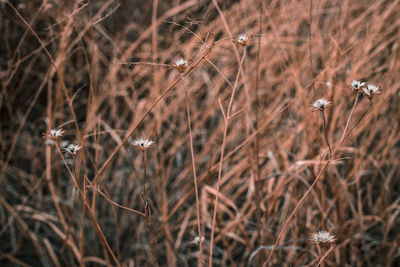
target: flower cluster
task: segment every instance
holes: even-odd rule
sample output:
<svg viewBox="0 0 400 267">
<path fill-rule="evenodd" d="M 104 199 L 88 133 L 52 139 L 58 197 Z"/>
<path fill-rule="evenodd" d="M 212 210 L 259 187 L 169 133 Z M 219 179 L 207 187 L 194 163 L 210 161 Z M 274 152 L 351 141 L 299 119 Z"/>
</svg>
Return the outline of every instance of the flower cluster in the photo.
<svg viewBox="0 0 400 267">
<path fill-rule="evenodd" d="M 64 131 L 64 130 L 60 128 L 58 129 L 51 129 L 49 134 L 44 136 L 46 137 L 46 145 L 54 145 L 59 138 L 63 137 Z M 73 144 L 69 144 L 69 145 L 64 147 L 62 150 L 67 154 L 76 155 L 78 151 L 82 148 L 82 146 Z"/>
<path fill-rule="evenodd" d="M 372 100 L 375 95 L 380 93 L 381 92 L 381 88 L 371 83 L 362 82 L 357 80 L 353 80 L 351 84 L 351 87 L 356 91 L 365 95 L 368 99 Z"/>
<path fill-rule="evenodd" d="M 381 88 L 371 83 L 364 82 L 356 80 L 353 80 L 350 85 L 353 90 L 364 95 L 370 100 L 372 100 L 376 94 L 380 94 L 381 92 Z M 315 111 L 316 110 L 323 111 L 327 106 L 331 104 L 331 102 L 323 98 L 319 98 L 321 99 L 316 100 L 312 105 Z"/>
</svg>

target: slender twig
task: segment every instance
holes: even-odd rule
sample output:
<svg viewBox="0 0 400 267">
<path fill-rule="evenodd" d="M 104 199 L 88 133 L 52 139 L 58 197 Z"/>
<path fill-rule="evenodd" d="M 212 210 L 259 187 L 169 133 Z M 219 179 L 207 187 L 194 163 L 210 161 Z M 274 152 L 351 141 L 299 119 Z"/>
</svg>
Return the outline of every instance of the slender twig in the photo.
<svg viewBox="0 0 400 267">
<path fill-rule="evenodd" d="M 315 244 L 317 245 L 318 257 L 318 263 L 314 266 L 317 267 L 322 257 L 322 253 L 320 244 L 319 243 Z"/>
<path fill-rule="evenodd" d="M 199 251 L 198 266 L 201 267 L 203 263 L 203 253 L 202 240 L 201 227 L 200 212 L 200 208 L 198 192 L 197 176 L 196 171 L 195 159 L 193 145 L 193 141 L 191 124 L 191 120 L 189 102 L 188 92 L 187 88 L 186 79 L 182 78 L 184 83 L 185 93 L 186 108 L 187 116 L 187 120 L 189 132 L 190 146 L 191 156 L 192 166 L 194 181 L 195 188 L 196 204 L 197 226 L 198 226 L 199 246 Z"/>
<path fill-rule="evenodd" d="M 146 179 L 147 161 L 146 150 L 143 150 L 143 162 L 144 166 L 143 183 L 143 191 L 141 196 L 141 200 L 144 210 L 144 215 L 146 223 L 148 233 L 151 247 L 152 249 L 153 260 L 155 265 L 158 266 L 157 256 L 156 252 L 155 243 L 152 236 L 151 219 L 149 215 L 150 215 L 149 199 L 146 193 Z"/>
<path fill-rule="evenodd" d="M 353 125 L 352 127 L 347 133 L 345 137 L 346 138 L 352 131 L 363 119 L 369 110 L 371 106 L 371 101 L 369 101 L 369 103 L 366 109 L 360 118 L 358 122 Z"/>
<path fill-rule="evenodd" d="M 347 136 L 347 130 L 349 126 L 351 118 L 354 112 L 356 106 L 358 102 L 360 96 L 358 93 L 357 95 L 354 102 L 353 106 L 347 121 L 346 124 L 346 125 L 341 138 L 332 154 L 332 158 L 333 156 L 344 140 Z"/>
<path fill-rule="evenodd" d="M 80 251 L 81 255 L 80 264 L 82 267 L 84 266 L 84 251 L 85 253 L 84 244 L 84 229 L 85 221 L 84 223 L 86 210 L 85 208 L 85 204 L 83 202 L 82 204 L 82 217 L 81 221 L 80 238 L 80 244 L 79 242 L 80 247 Z M 74 176 L 79 187 L 79 180 L 77 174 L 76 154 L 72 154 L 72 164 L 73 162 L 72 168 Z M 86 199 L 86 196 L 85 187 L 82 187 L 83 193 L 83 197 L 84 195 Z M 66 240 L 67 240 L 70 233 L 70 231 L 68 231 Z M 79 188 L 77 189 L 80 190 Z"/>
<path fill-rule="evenodd" d="M 175 65 L 169 64 L 160 63 L 154 62 L 125 62 L 121 63 L 118 64 L 122 65 L 129 65 L 127 66 L 136 65 L 142 65 L 155 66 L 159 66 L 172 68 Z"/>
<path fill-rule="evenodd" d="M 142 151 L 143 157 L 143 188 L 142 193 L 147 199 L 146 192 L 146 182 L 147 166 L 147 159 L 146 150 L 144 150 Z"/>
<path fill-rule="evenodd" d="M 123 206 L 117 203 L 112 200 L 104 193 L 98 188 L 93 186 L 94 189 L 110 203 L 118 207 L 132 212 L 138 214 L 142 216 L 145 216 L 145 214 L 136 210 Z"/>
<path fill-rule="evenodd" d="M 257 226 L 258 233 L 260 240 L 260 244 L 262 245 L 264 241 L 264 232 L 262 229 L 261 215 L 260 200 L 260 190 L 258 185 L 260 178 L 260 174 L 259 153 L 259 149 L 260 139 L 258 133 L 255 138 L 255 158 L 256 170 L 255 185 L 256 183 L 255 190 L 255 195 L 256 213 L 258 228 Z M 260 36 L 258 39 L 257 55 L 256 70 L 255 93 L 255 121 L 254 125 L 256 133 L 258 130 L 259 108 L 259 98 L 258 94 L 259 84 L 259 70 L 260 58 L 261 40 Z M 262 0 L 259 0 L 259 35 L 261 36 L 262 34 L 263 13 L 263 9 Z M 260 265 L 261 263 L 261 258 L 257 257 L 257 264 Z"/>
<path fill-rule="evenodd" d="M 323 267 L 323 262 L 325 259 L 335 247 L 333 244 L 326 253 L 321 257 L 320 258 L 316 266 L 321 265 L 319 266 Z"/>
<path fill-rule="evenodd" d="M 308 45 L 309 51 L 309 55 L 310 67 L 313 78 L 314 80 L 315 76 L 315 75 L 313 67 L 312 50 L 312 4 L 313 6 L 312 1 L 313 0 L 309 0 L 309 41 Z"/>
<path fill-rule="evenodd" d="M 150 214 L 149 211 L 150 209 L 148 201 L 144 199 L 144 194 L 142 194 L 141 199 L 142 203 L 144 207 L 145 214 L 145 218 L 147 229 L 149 236 L 150 243 L 152 248 L 152 252 L 153 260 L 154 264 L 158 267 L 159 265 L 157 259 L 155 244 L 155 243 L 152 236 L 152 232 L 151 223 L 149 215 Z"/>
<path fill-rule="evenodd" d="M 328 139 L 326 124 L 326 120 L 325 118 L 324 111 L 322 110 L 320 110 L 320 112 L 323 122 L 323 128 L 325 140 L 328 146 L 329 150 L 329 157 L 331 157 L 332 153 L 331 147 Z"/>
<path fill-rule="evenodd" d="M 231 109 L 237 86 L 238 81 L 246 54 L 246 50 L 244 50 L 241 62 L 240 63 L 234 86 L 232 92 L 226 113 L 225 112 L 220 101 L 221 112 L 223 113 L 224 121 L 224 129 L 221 149 L 219 166 L 217 182 L 217 189 L 215 202 L 214 207 L 212 226 L 210 242 L 209 259 L 209 267 L 212 267 L 212 260 L 214 240 L 214 235 L 216 219 L 217 210 L 219 197 L 220 186 L 220 182 L 222 174 L 222 165 L 224 158 L 224 152 L 226 143 L 226 139 L 229 122 Z"/>
</svg>

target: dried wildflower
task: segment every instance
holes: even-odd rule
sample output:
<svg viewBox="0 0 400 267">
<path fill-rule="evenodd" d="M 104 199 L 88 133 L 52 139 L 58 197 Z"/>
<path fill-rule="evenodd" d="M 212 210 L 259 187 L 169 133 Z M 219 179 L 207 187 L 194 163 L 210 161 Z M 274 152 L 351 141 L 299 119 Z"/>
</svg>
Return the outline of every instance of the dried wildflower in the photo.
<svg viewBox="0 0 400 267">
<path fill-rule="evenodd" d="M 194 244 L 199 245 L 200 241 L 200 240 L 199 236 L 196 236 L 193 241 Z M 201 242 L 204 242 L 205 239 L 203 235 L 201 238 Z"/>
<path fill-rule="evenodd" d="M 321 98 L 317 100 L 316 100 L 313 105 L 314 109 L 317 110 L 322 111 L 331 103 L 328 100 Z"/>
<path fill-rule="evenodd" d="M 72 155 L 76 155 L 78 151 L 82 148 L 80 145 L 71 144 L 67 147 L 66 147 L 63 149 L 65 153 L 71 154 Z"/>
<path fill-rule="evenodd" d="M 248 44 L 249 36 L 246 34 L 240 34 L 237 39 L 236 41 L 238 41 L 236 42 L 242 46 L 246 46 L 247 42 Z"/>
<path fill-rule="evenodd" d="M 310 239 L 311 241 L 312 242 L 321 246 L 326 246 L 331 244 L 335 242 L 336 241 L 334 235 L 333 235 L 326 231 L 322 230 L 312 234 Z"/>
<path fill-rule="evenodd" d="M 381 88 L 378 86 L 373 85 L 375 84 L 368 83 L 367 86 L 362 88 L 362 93 L 367 96 L 370 100 L 376 95 L 374 94 L 379 94 L 381 92 Z"/>
<path fill-rule="evenodd" d="M 188 65 L 188 61 L 183 58 L 179 58 L 179 59 L 175 61 L 175 65 L 174 66 L 178 71 L 182 73 L 183 71 L 184 73 Z"/>
<path fill-rule="evenodd" d="M 149 148 L 154 142 L 151 140 L 146 139 L 142 138 L 141 138 L 134 140 L 132 143 L 133 145 L 138 147 L 138 149 L 142 151 L 146 151 L 148 147 Z"/>
<path fill-rule="evenodd" d="M 48 138 L 52 140 L 56 140 L 58 137 L 62 137 L 64 132 L 64 129 L 63 131 L 60 127 L 60 129 L 53 129 L 51 130 L 49 136 L 48 134 Z"/>
<path fill-rule="evenodd" d="M 365 87 L 366 84 L 367 83 L 356 80 L 353 80 L 351 84 L 351 87 L 355 90 L 359 92 L 361 92 L 363 87 Z"/>
</svg>

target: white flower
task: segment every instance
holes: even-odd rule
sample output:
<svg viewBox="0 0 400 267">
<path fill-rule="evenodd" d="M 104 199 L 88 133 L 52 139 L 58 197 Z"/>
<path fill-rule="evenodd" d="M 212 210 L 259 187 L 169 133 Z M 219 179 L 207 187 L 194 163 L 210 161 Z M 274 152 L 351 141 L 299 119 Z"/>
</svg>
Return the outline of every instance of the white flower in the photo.
<svg viewBox="0 0 400 267">
<path fill-rule="evenodd" d="M 69 146 L 64 148 L 64 152 L 65 152 L 72 155 L 76 155 L 78 151 L 82 148 L 80 145 L 70 144 Z"/>
<path fill-rule="evenodd" d="M 237 39 L 237 43 L 238 43 L 243 46 L 245 46 L 247 43 L 249 39 L 249 36 L 246 34 L 240 34 Z"/>
<path fill-rule="evenodd" d="M 141 137 L 142 138 L 137 139 L 132 142 L 133 145 L 138 147 L 139 150 L 144 151 L 154 143 L 152 140 L 145 139 Z"/>
<path fill-rule="evenodd" d="M 326 231 L 322 230 L 312 234 L 310 239 L 313 243 L 318 244 L 322 246 L 327 245 L 330 243 L 334 243 L 336 241 L 334 235 L 333 235 Z"/>
<path fill-rule="evenodd" d="M 194 244 L 199 245 L 200 241 L 200 240 L 199 236 L 196 236 L 193 241 Z M 201 241 L 202 242 L 204 242 L 205 239 L 204 236 L 202 236 Z"/>
<path fill-rule="evenodd" d="M 48 138 L 55 140 L 56 139 L 59 137 L 62 137 L 64 132 L 61 128 L 59 129 L 53 129 L 51 130 L 49 136 L 48 134 Z"/>
<path fill-rule="evenodd" d="M 188 65 L 188 61 L 183 58 L 180 58 L 176 60 L 175 63 L 174 67 L 180 72 L 184 72 L 186 69 Z"/>
<path fill-rule="evenodd" d="M 368 82 L 367 87 L 362 88 L 362 92 L 369 98 L 367 99 L 371 99 L 376 95 L 374 94 L 379 94 L 381 90 L 379 86 L 375 86 L 374 84 L 369 83 Z"/>
<path fill-rule="evenodd" d="M 351 86 L 354 90 L 358 91 L 362 90 L 361 88 L 365 87 L 366 83 L 364 82 L 359 81 L 357 80 L 353 80 L 351 84 Z"/>
<path fill-rule="evenodd" d="M 321 98 L 317 100 L 316 100 L 313 105 L 314 109 L 317 110 L 323 111 L 330 103 L 328 100 Z"/>
</svg>

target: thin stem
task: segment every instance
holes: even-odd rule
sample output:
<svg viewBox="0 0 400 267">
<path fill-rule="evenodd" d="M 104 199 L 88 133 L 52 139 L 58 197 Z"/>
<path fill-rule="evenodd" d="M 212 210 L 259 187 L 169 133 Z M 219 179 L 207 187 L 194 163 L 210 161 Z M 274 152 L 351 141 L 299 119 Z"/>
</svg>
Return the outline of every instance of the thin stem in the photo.
<svg viewBox="0 0 400 267">
<path fill-rule="evenodd" d="M 84 233 L 85 235 L 85 224 L 86 210 L 87 209 L 83 208 L 81 222 L 81 227 L 79 237 L 79 248 L 81 255 L 80 261 L 80 265 L 81 267 L 85 267 L 84 259 L 85 249 L 85 245 L 84 247 L 85 242 L 84 237 L 85 239 Z M 67 238 L 66 241 L 64 242 L 67 242 Z M 68 233 L 69 235 L 69 232 Z"/>
<path fill-rule="evenodd" d="M 143 194 L 145 198 L 147 197 L 146 194 L 146 177 L 147 161 L 147 157 L 145 149 L 143 152 L 143 161 L 144 167 L 143 184 Z"/>
<path fill-rule="evenodd" d="M 347 133 L 345 137 L 346 138 L 352 131 L 363 119 L 369 110 L 371 105 L 371 103 L 370 101 L 366 109 L 362 115 L 357 123 L 353 126 L 352 127 Z"/>
<path fill-rule="evenodd" d="M 346 124 L 346 125 L 341 138 L 339 142 L 333 152 L 334 155 L 335 153 L 342 143 L 347 136 L 346 133 L 350 123 L 351 118 L 353 114 L 358 101 L 360 96 L 358 93 L 357 95 L 354 102 L 353 106 L 347 121 Z"/>
<path fill-rule="evenodd" d="M 84 224 L 86 209 L 85 210 L 85 205 L 86 204 L 82 203 L 82 215 L 81 226 L 80 237 L 80 241 L 79 245 L 81 250 L 80 249 L 81 254 L 80 265 L 84 267 Z M 79 187 L 79 182 L 77 174 L 76 154 L 72 154 L 72 161 L 73 165 L 72 167 L 73 173 Z M 85 187 L 82 188 L 83 192 L 82 193 L 85 199 L 86 199 Z M 68 235 L 70 234 L 68 231 Z"/>
<path fill-rule="evenodd" d="M 189 104 L 188 95 L 188 91 L 186 85 L 186 80 L 183 78 L 185 90 L 186 111 L 187 113 L 187 120 L 189 132 L 190 146 L 191 156 L 192 166 L 194 181 L 195 188 L 196 204 L 197 224 L 198 228 L 199 244 L 199 252 L 198 267 L 202 266 L 203 256 L 202 240 L 201 227 L 200 212 L 200 208 L 198 192 L 197 178 L 196 171 L 195 159 L 193 145 L 193 141 L 191 125 L 191 120 Z"/>
<path fill-rule="evenodd" d="M 329 141 L 328 142 L 327 130 L 326 125 L 326 121 L 324 113 L 323 109 L 322 111 L 321 109 L 320 113 L 322 117 L 323 121 L 323 128 L 325 140 L 328 146 L 329 150 L 329 157 L 331 157 L 332 153 L 331 147 Z"/>
<path fill-rule="evenodd" d="M 258 234 L 260 238 L 260 244 L 264 244 L 264 232 L 262 229 L 261 215 L 260 200 L 260 191 L 258 186 L 260 178 L 259 150 L 259 146 L 260 140 L 258 133 L 255 138 L 255 157 L 256 165 L 255 190 L 256 214 L 258 227 Z M 259 34 L 257 52 L 256 72 L 255 91 L 255 123 L 254 125 L 256 133 L 258 130 L 259 108 L 259 98 L 258 94 L 259 82 L 259 69 L 260 57 L 261 41 L 263 18 L 263 9 L 262 0 L 259 0 Z M 260 265 L 261 263 L 260 257 L 257 257 L 257 264 Z"/>
<path fill-rule="evenodd" d="M 235 82 L 230 99 L 228 107 L 226 113 L 225 113 L 220 102 L 221 110 L 224 117 L 224 127 L 223 138 L 220 155 L 220 159 L 219 166 L 217 182 L 217 189 L 215 202 L 214 207 L 212 226 L 211 233 L 210 243 L 209 258 L 209 267 L 212 267 L 212 260 L 214 240 L 214 236 L 216 219 L 217 210 L 219 197 L 220 186 L 220 182 L 222 174 L 222 168 L 224 157 L 224 153 L 226 142 L 227 131 L 229 123 L 231 109 L 233 101 L 237 86 L 238 81 L 244 60 L 246 55 L 246 50 L 244 50 L 242 58 L 239 67 Z"/>
<path fill-rule="evenodd" d="M 143 185 L 143 190 L 142 194 L 141 199 L 144 209 L 144 215 L 146 223 L 148 233 L 151 247 L 152 247 L 152 252 L 154 264 L 157 266 L 159 266 L 158 264 L 155 245 L 152 235 L 151 222 L 151 218 L 149 217 L 150 211 L 150 209 L 147 195 L 146 194 L 146 189 L 145 185 L 146 183 L 146 179 L 147 159 L 146 150 L 143 150 L 143 162 L 144 166 Z"/>
<path fill-rule="evenodd" d="M 331 246 L 327 252 L 322 256 L 316 266 L 321 265 L 321 267 L 323 267 L 323 262 L 325 259 L 335 247 L 336 246 L 332 245 Z"/>
<path fill-rule="evenodd" d="M 313 0 L 309 0 L 309 47 L 308 45 L 309 51 L 309 55 L 310 67 L 313 78 L 313 80 L 315 75 L 313 67 L 312 52 L 312 4 L 313 6 L 312 1 Z"/>
<path fill-rule="evenodd" d="M 145 216 L 145 214 L 136 210 L 123 206 L 117 203 L 112 200 L 104 193 L 99 189 L 97 187 L 93 186 L 94 189 L 109 202 L 113 205 L 114 205 L 118 207 L 132 212 L 138 214 L 142 216 Z"/>
<path fill-rule="evenodd" d="M 142 194 L 141 199 L 142 203 L 144 207 L 145 214 L 145 218 L 147 229 L 149 236 L 150 243 L 152 248 L 152 252 L 154 264 L 158 267 L 159 266 L 158 263 L 156 254 L 155 243 L 152 237 L 151 220 L 150 222 L 149 214 L 150 208 L 147 200 L 144 199 L 144 194 Z"/>
<path fill-rule="evenodd" d="M 318 266 L 320 261 L 322 257 L 321 245 L 320 247 L 319 243 L 315 244 L 317 245 L 318 257 L 318 261 L 316 265 L 314 266 L 316 267 Z"/>
</svg>

